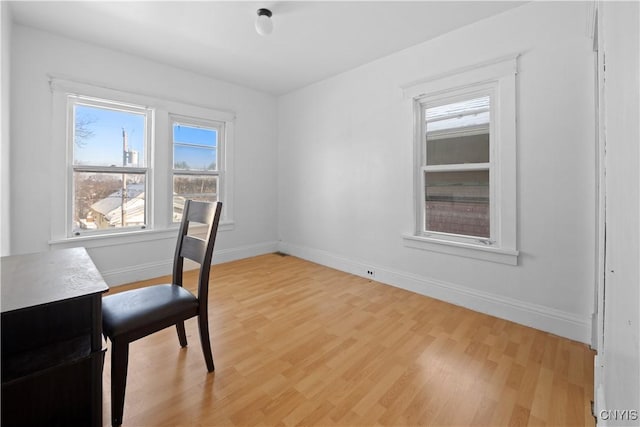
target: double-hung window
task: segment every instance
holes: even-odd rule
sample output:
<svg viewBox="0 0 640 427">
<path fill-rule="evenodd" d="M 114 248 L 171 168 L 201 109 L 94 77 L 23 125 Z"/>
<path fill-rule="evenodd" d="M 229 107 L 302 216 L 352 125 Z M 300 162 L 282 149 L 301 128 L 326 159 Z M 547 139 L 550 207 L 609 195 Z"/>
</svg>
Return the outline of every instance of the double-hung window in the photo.
<svg viewBox="0 0 640 427">
<path fill-rule="evenodd" d="M 424 149 L 422 153 L 424 157 L 421 176 L 425 203 L 421 212 L 422 222 L 420 231 L 425 235 L 432 233 L 441 233 L 451 239 L 466 239 L 467 236 L 479 239 L 491 239 L 491 205 L 491 184 L 492 179 L 490 132 L 490 94 L 480 92 L 474 98 L 466 96 L 458 100 L 437 101 L 433 105 L 421 104 L 423 121 Z"/>
<path fill-rule="evenodd" d="M 405 87 L 405 96 L 412 100 L 414 124 L 414 232 L 405 234 L 405 244 L 411 247 L 511 264 L 517 264 L 516 233 L 516 173 L 515 90 L 516 58 L 509 58 L 454 72 Z"/>
<path fill-rule="evenodd" d="M 79 236 L 82 231 L 106 231 L 122 228 L 145 228 L 148 220 L 149 212 L 148 181 L 148 156 L 153 115 L 151 110 L 145 107 L 74 95 L 68 95 L 69 116 L 68 121 L 69 140 L 72 151 L 72 178 L 71 182 L 72 206 L 72 233 Z"/>
<path fill-rule="evenodd" d="M 221 171 L 219 159 L 224 158 L 220 141 L 224 141 L 224 123 L 183 117 L 171 116 L 171 127 L 173 150 L 173 196 L 172 203 L 173 207 L 172 216 L 174 222 L 180 222 L 186 199 L 205 201 L 219 201 Z"/>
</svg>

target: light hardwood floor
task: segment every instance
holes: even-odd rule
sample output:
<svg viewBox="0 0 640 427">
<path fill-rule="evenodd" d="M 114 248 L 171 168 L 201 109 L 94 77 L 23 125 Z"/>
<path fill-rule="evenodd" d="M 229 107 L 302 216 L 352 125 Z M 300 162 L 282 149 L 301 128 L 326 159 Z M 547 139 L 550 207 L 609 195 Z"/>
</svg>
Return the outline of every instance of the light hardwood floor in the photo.
<svg viewBox="0 0 640 427">
<path fill-rule="evenodd" d="M 594 426 L 590 405 L 593 394 L 593 353 L 586 345 L 301 260 L 295 257 L 272 254 L 213 266 L 211 278 L 209 314 L 212 345 L 216 371 L 207 375 L 194 318 L 186 323 L 189 346 L 181 350 L 174 327 L 131 343 L 123 426 L 334 426 L 414 426 Z M 110 354 L 107 350 L 104 379 L 104 426 L 110 425 Z M 111 292 L 164 281 L 160 279 L 119 287 Z M 188 289 L 195 283 L 195 275 L 189 275 Z"/>
</svg>

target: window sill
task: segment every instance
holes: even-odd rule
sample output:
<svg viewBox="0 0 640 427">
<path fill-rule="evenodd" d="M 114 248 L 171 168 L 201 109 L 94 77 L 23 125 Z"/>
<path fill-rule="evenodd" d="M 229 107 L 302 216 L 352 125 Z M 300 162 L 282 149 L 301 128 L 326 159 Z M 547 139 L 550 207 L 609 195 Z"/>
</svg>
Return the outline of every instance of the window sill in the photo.
<svg viewBox="0 0 640 427">
<path fill-rule="evenodd" d="M 99 234 L 69 237 L 49 241 L 49 245 L 54 248 L 67 248 L 81 246 L 88 248 L 92 248 L 114 246 L 169 239 L 176 240 L 178 231 L 178 223 L 167 228 L 158 230 L 150 229 L 120 232 L 108 234 Z M 234 229 L 235 223 L 231 221 L 219 223 L 218 231 L 228 231 Z M 199 228 L 205 229 L 203 227 L 195 227 L 196 234 Z"/>
<path fill-rule="evenodd" d="M 426 237 L 409 234 L 403 234 L 404 245 L 407 247 L 424 250 L 447 254 L 483 260 L 510 265 L 517 265 L 519 252 L 515 250 L 476 245 L 468 243 L 456 242 L 430 237 Z"/>
</svg>

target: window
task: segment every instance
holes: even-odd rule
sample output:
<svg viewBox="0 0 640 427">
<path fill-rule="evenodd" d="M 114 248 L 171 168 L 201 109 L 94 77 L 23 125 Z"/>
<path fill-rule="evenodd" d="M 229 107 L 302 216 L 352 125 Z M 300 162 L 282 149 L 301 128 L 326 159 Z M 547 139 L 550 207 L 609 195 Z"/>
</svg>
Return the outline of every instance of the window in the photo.
<svg viewBox="0 0 640 427">
<path fill-rule="evenodd" d="M 221 147 L 219 141 L 224 140 L 224 123 L 218 122 L 197 120 L 192 118 L 184 118 L 172 117 L 173 157 L 173 222 L 181 222 L 185 199 L 191 199 L 205 201 L 217 201 L 219 196 L 220 166 L 219 162 Z"/>
<path fill-rule="evenodd" d="M 148 180 L 147 156 L 149 144 L 149 128 L 152 124 L 151 110 L 144 107 L 123 104 L 110 101 L 68 95 L 70 117 L 68 121 L 73 154 L 72 165 L 72 202 L 73 206 L 72 233 L 79 236 L 82 230 L 96 231 L 130 227 L 145 228 L 147 222 L 148 202 L 146 187 Z"/>
<path fill-rule="evenodd" d="M 75 246 L 79 240 L 86 247 L 110 246 L 124 243 L 175 238 L 175 233 L 186 198 L 224 202 L 219 231 L 233 230 L 233 174 L 228 172 L 233 163 L 234 114 L 200 106 L 51 77 L 53 110 L 51 162 L 53 166 L 51 183 L 52 205 L 50 216 L 52 234 L 50 245 Z"/>
<path fill-rule="evenodd" d="M 490 160 L 490 95 L 432 106 L 421 105 L 424 126 L 423 135 L 425 160 L 422 169 L 422 176 L 424 184 L 424 208 L 422 212 L 424 220 L 421 232 L 425 234 L 432 232 L 449 234 L 451 238 L 455 236 L 470 236 L 487 239 L 491 239 L 490 207 L 491 203 L 490 188 L 491 165 Z"/>
<path fill-rule="evenodd" d="M 515 83 L 516 57 L 467 69 L 405 87 L 405 96 L 412 100 L 414 121 L 415 207 L 415 231 L 405 234 L 405 245 L 412 247 L 512 264 L 517 264 L 515 194 Z"/>
</svg>

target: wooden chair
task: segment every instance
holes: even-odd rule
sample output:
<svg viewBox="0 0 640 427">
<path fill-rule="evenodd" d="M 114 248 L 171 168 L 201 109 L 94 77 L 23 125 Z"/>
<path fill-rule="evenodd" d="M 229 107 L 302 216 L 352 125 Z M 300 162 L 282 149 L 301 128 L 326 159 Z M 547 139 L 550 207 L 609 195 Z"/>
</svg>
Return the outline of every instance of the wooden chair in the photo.
<svg viewBox="0 0 640 427">
<path fill-rule="evenodd" d="M 174 258 L 172 284 L 154 285 L 103 297 L 103 333 L 112 342 L 111 355 L 111 405 L 113 426 L 118 426 L 122 424 L 128 360 L 129 343 L 175 324 L 180 345 L 184 348 L 187 344 L 184 321 L 197 315 L 201 344 L 208 372 L 214 371 L 214 366 L 209 337 L 207 308 L 209 276 L 214 245 L 221 213 L 222 203 L 218 202 L 212 203 L 186 200 Z M 184 257 L 200 264 L 197 296 L 182 287 Z M 188 235 L 190 222 L 202 223 L 208 225 L 206 240 Z"/>
</svg>

